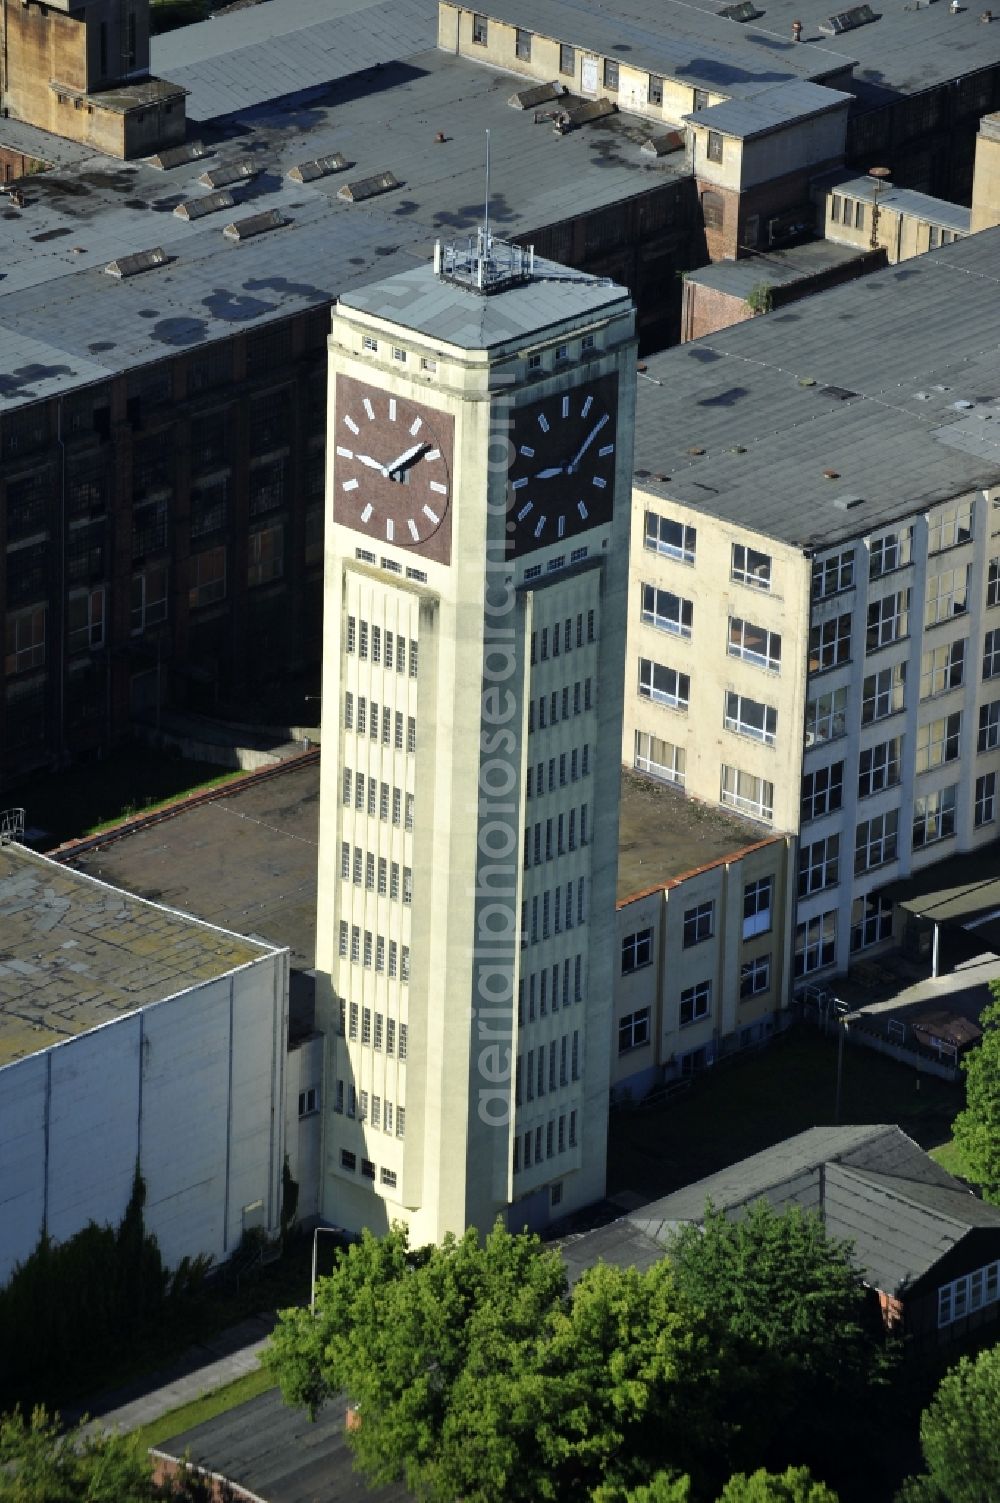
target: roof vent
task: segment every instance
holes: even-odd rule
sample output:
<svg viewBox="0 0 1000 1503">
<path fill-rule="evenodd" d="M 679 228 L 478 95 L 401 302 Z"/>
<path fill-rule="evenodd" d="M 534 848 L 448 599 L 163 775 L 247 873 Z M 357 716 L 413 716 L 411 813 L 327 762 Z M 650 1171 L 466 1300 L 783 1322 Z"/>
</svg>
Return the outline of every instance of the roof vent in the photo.
<svg viewBox="0 0 1000 1503">
<path fill-rule="evenodd" d="M 740 0 L 740 3 L 727 5 L 716 13 L 721 17 L 741 23 L 745 23 L 760 18 L 765 13 L 753 4 L 751 0 Z"/>
<path fill-rule="evenodd" d="M 685 144 L 685 139 L 683 133 L 676 131 L 671 131 L 664 134 L 649 137 L 643 141 L 640 150 L 645 155 L 660 157 L 681 149 Z"/>
<path fill-rule="evenodd" d="M 615 112 L 616 108 L 615 104 L 605 96 L 591 101 L 583 101 L 565 110 L 564 113 L 570 126 L 579 126 L 605 117 Z"/>
<path fill-rule="evenodd" d="M 226 225 L 223 231 L 225 238 L 237 242 L 251 238 L 283 226 L 288 222 L 277 209 L 272 209 Z"/>
<path fill-rule="evenodd" d="M 234 207 L 234 199 L 232 193 L 227 190 L 221 190 L 199 198 L 188 200 L 177 205 L 173 211 L 175 215 L 187 220 L 194 220 L 215 212 Z"/>
<path fill-rule="evenodd" d="M 866 498 L 858 495 L 852 495 L 848 494 L 839 496 L 834 498 L 832 503 L 835 508 L 842 511 L 849 511 L 865 503 Z"/>
<path fill-rule="evenodd" d="M 869 4 L 864 4 L 833 15 L 817 27 L 820 33 L 831 36 L 838 36 L 864 25 L 877 21 L 881 17 L 874 12 Z"/>
<path fill-rule="evenodd" d="M 341 171 L 347 168 L 349 162 L 341 152 L 336 152 L 324 157 L 313 159 L 297 165 L 290 170 L 287 175 L 291 180 L 302 183 L 311 182 Z"/>
<path fill-rule="evenodd" d="M 384 170 L 368 177 L 346 184 L 338 190 L 338 198 L 350 202 L 360 202 L 402 186 L 390 170 Z"/>
<path fill-rule="evenodd" d="M 562 97 L 566 90 L 560 82 L 549 82 L 524 90 L 514 93 L 507 101 L 509 106 L 522 110 L 534 108 L 540 105 Z"/>
<path fill-rule="evenodd" d="M 250 160 L 246 159 L 221 165 L 200 175 L 198 181 L 209 188 L 217 189 L 241 182 L 250 180 L 259 174 L 262 169 Z"/>
<path fill-rule="evenodd" d="M 151 167 L 165 171 L 203 158 L 212 154 L 201 141 L 193 141 L 182 145 L 167 149 L 157 153 L 148 159 Z"/>
<path fill-rule="evenodd" d="M 833 385 L 826 385 L 818 387 L 818 392 L 835 400 L 844 401 L 857 397 L 858 393 L 852 390 Z"/>
<path fill-rule="evenodd" d="M 123 256 L 107 264 L 104 269 L 106 274 L 122 280 L 163 265 L 171 259 L 161 247 Z"/>
</svg>

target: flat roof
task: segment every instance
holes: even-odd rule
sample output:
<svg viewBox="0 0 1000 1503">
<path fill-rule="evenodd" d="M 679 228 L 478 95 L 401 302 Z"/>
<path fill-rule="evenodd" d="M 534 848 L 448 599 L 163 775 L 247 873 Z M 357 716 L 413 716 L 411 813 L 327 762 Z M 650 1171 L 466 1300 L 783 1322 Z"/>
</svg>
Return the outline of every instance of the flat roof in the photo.
<svg viewBox="0 0 1000 1503">
<path fill-rule="evenodd" d="M 20 846 L 6 843 L 0 852 L 0 1066 L 19 1060 L 273 953 L 274 947 L 210 926 L 177 910 L 140 899 Z"/>
<path fill-rule="evenodd" d="M 467 236 L 482 215 L 486 127 L 492 132 L 491 217 L 497 235 L 518 236 L 651 192 L 684 176 L 684 166 L 640 152 L 649 127 L 624 114 L 560 136 L 534 126 L 532 114 L 507 107 L 511 77 L 433 50 L 320 92 L 251 109 L 202 134 L 209 156 L 167 171 L 90 156 L 24 180 L 25 210 L 0 206 L 5 245 L 0 290 L 0 416 L 24 403 L 65 392 L 331 301 L 350 290 L 430 260 L 435 239 Z M 196 181 L 205 170 L 249 157 L 260 172 L 233 190 L 236 208 L 186 221 L 173 213 L 178 204 L 212 191 Z M 285 225 L 241 244 L 226 240 L 221 232 L 246 204 L 248 213 L 277 208 Z M 118 281 L 102 270 L 110 261 L 158 246 L 171 258 L 164 266 Z M 385 170 L 395 173 L 399 188 L 355 204 L 337 199 L 343 185 Z M 338 151 L 348 159 L 348 169 L 303 185 L 285 176 L 296 165 Z"/>
<path fill-rule="evenodd" d="M 992 229 L 651 357 L 639 375 L 634 460 L 636 489 L 812 552 L 861 535 L 950 498 L 1000 483 L 1000 229 Z"/>
<path fill-rule="evenodd" d="M 349 291 L 340 298 L 340 305 L 389 319 L 445 343 L 467 349 L 490 349 L 569 321 L 629 306 L 629 292 L 609 279 L 596 277 L 536 257 L 531 278 L 487 295 L 435 273 L 431 264 L 420 265 L 369 287 Z"/>
<path fill-rule="evenodd" d="M 623 768 L 621 790 L 617 897 L 618 905 L 709 865 L 780 836 L 755 823 L 685 796 L 681 790 Z"/>
<path fill-rule="evenodd" d="M 702 6 L 669 0 L 630 0 L 627 13 L 620 7 L 609 9 L 587 0 L 491 0 L 484 11 L 488 16 L 620 62 L 734 98 L 747 98 L 776 83 L 802 79 L 819 79 L 850 66 L 851 57 L 829 48 L 824 38 L 815 38 L 816 45 L 792 42 L 790 22 L 782 36 L 753 24 L 739 25 L 718 14 L 721 5 Z"/>
<path fill-rule="evenodd" d="M 802 80 L 796 80 L 772 85 L 749 98 L 729 100 L 685 116 L 685 120 L 720 132 L 736 139 L 747 140 L 768 134 L 791 124 L 839 109 L 846 110 L 852 99 L 852 95 Z"/>
<path fill-rule="evenodd" d="M 174 904 L 226 929 L 261 937 L 266 943 L 289 949 L 292 967 L 305 970 L 314 966 L 319 815 L 319 758 L 290 762 L 272 775 L 225 784 L 213 798 L 183 807 L 161 822 L 108 838 L 108 843 L 75 854 L 69 848 L 64 857 L 76 869 L 150 899 Z"/>
<path fill-rule="evenodd" d="M 870 252 L 860 248 L 817 239 L 794 246 L 754 254 L 736 261 L 719 261 L 686 273 L 685 281 L 746 299 L 754 288 L 764 282 L 775 287 L 793 285 L 837 268 L 857 263 L 859 275 L 868 270 L 866 262 Z"/>
<path fill-rule="evenodd" d="M 881 895 L 917 917 L 938 923 L 955 924 L 969 931 L 989 949 L 1000 952 L 1000 842 L 995 842 L 972 851 L 959 853 L 921 868 L 907 877 L 894 879 L 879 890 Z"/>
<path fill-rule="evenodd" d="M 659 73 L 670 74 L 733 98 L 748 97 L 767 84 L 794 77 L 821 79 L 854 66 L 854 77 L 836 81 L 854 94 L 861 109 L 873 108 L 953 80 L 989 70 L 1000 61 L 1000 27 L 981 24 L 979 7 L 967 3 L 954 15 L 946 2 L 882 5 L 877 20 L 834 37 L 819 30 L 838 10 L 829 0 L 760 0 L 761 18 L 744 24 L 723 17 L 721 0 L 630 0 L 626 11 L 604 7 L 596 0 L 495 0 L 486 13 L 536 32 Z M 792 42 L 792 21 L 802 22 L 801 42 Z"/>
</svg>

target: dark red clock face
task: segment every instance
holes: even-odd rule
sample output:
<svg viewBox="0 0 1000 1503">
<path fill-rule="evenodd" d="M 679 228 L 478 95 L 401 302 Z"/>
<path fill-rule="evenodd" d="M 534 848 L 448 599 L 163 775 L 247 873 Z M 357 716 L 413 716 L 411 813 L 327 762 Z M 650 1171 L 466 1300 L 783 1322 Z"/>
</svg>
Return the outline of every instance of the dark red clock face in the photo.
<svg viewBox="0 0 1000 1503">
<path fill-rule="evenodd" d="M 366 536 L 373 545 L 391 545 L 443 563 L 450 563 L 451 533 L 451 474 L 454 424 L 452 417 L 411 399 L 397 396 L 348 376 L 338 375 L 336 383 L 333 470 L 333 520 Z"/>
<path fill-rule="evenodd" d="M 508 472 L 508 529 L 517 555 L 561 542 L 611 520 L 613 514 L 617 432 L 617 388 L 614 376 L 603 376 L 514 410 L 512 440 L 515 451 Z"/>
</svg>

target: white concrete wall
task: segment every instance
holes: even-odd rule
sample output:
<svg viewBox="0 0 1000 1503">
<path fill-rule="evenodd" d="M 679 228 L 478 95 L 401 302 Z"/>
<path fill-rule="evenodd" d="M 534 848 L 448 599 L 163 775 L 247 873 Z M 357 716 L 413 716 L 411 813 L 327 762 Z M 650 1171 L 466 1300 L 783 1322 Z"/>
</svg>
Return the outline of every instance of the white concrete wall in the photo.
<svg viewBox="0 0 1000 1503">
<path fill-rule="evenodd" d="M 287 1016 L 287 952 L 275 952 L 236 971 L 0 1069 L 0 1281 L 36 1246 L 44 1225 L 56 1241 L 65 1241 L 89 1222 L 118 1223 L 127 1205 L 137 1158 L 147 1186 L 146 1225 L 159 1241 L 165 1262 L 173 1267 L 186 1255 L 208 1254 L 221 1261 L 232 1253 L 241 1238 L 243 1207 L 263 1199 L 265 1226 L 278 1229 L 284 1122 L 282 1102 Z"/>
<path fill-rule="evenodd" d="M 318 1034 L 289 1049 L 286 1062 L 285 1124 L 285 1152 L 288 1158 L 290 1173 L 299 1186 L 297 1218 L 301 1222 L 318 1215 L 322 1135 L 324 1037 Z M 317 1106 L 315 1112 L 299 1117 L 299 1094 L 315 1087 Z"/>
</svg>

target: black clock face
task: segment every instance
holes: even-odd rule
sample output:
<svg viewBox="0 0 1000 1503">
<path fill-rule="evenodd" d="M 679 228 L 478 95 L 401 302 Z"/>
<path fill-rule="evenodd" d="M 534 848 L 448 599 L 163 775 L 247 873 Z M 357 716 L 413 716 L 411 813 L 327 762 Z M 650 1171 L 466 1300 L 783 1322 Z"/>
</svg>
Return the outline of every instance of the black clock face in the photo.
<svg viewBox="0 0 1000 1503">
<path fill-rule="evenodd" d="M 617 431 L 616 382 L 614 376 L 605 376 L 514 410 L 512 440 L 515 451 L 508 472 L 508 529 L 517 555 L 563 541 L 611 520 L 613 513 Z"/>
</svg>

